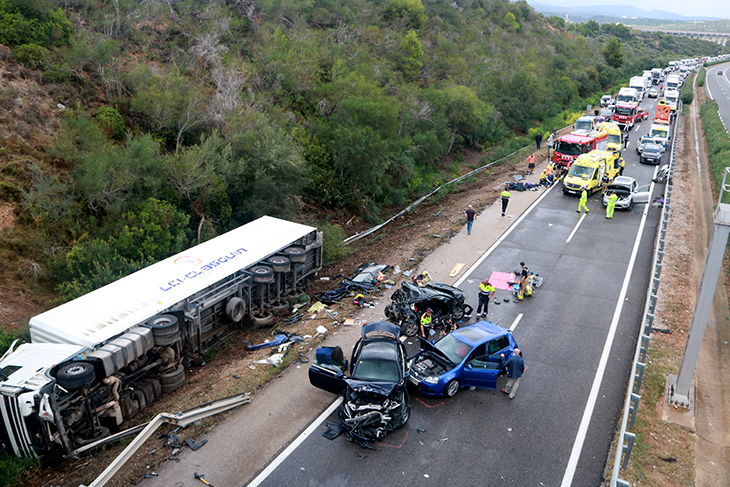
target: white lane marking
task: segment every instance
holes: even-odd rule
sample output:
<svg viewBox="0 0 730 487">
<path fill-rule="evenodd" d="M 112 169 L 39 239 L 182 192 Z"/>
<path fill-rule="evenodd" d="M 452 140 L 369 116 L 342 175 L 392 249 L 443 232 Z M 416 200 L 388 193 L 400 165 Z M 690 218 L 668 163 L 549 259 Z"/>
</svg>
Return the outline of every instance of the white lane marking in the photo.
<svg viewBox="0 0 730 487">
<path fill-rule="evenodd" d="M 316 430 L 319 426 L 339 405 L 342 401 L 342 397 L 338 397 L 320 416 L 316 418 L 304 432 L 293 442 L 250 483 L 249 482 L 248 487 L 257 487 L 310 435 Z"/>
<path fill-rule="evenodd" d="M 523 317 L 523 313 L 520 313 L 515 319 L 513 322 L 513 323 L 509 329 L 510 331 L 514 331 L 514 330 L 522 318 Z"/>
<path fill-rule="evenodd" d="M 471 274 L 499 245 L 519 224 L 524 219 L 531 213 L 553 188 L 557 187 L 559 181 L 556 181 L 553 185 L 543 192 L 543 194 L 531 205 L 528 208 L 495 242 L 464 274 L 461 278 L 454 283 L 454 287 L 459 287 Z"/>
<path fill-rule="evenodd" d="M 577 223 L 573 230 L 566 241 L 566 244 L 570 242 L 577 231 L 579 227 L 587 216 L 588 213 L 583 213 L 580 219 Z"/>
<path fill-rule="evenodd" d="M 619 320 L 625 300 L 625 298 L 641 240 L 649 209 L 650 203 L 645 205 L 640 224 L 623 282 L 609 330 L 593 383 L 566 469 L 561 487 L 570 487 L 574 476 L 591 419 L 593 413 L 611 349 Z M 653 193 L 655 183 L 652 181 L 649 192 Z M 654 171 L 654 180 L 659 169 L 657 165 Z"/>
</svg>

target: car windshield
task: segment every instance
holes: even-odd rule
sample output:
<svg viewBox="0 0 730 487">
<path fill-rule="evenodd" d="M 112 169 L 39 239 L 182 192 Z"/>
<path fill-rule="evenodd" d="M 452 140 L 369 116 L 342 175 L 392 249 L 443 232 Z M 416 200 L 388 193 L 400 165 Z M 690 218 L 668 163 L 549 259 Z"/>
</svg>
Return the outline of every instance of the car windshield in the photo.
<svg viewBox="0 0 730 487">
<path fill-rule="evenodd" d="M 617 100 L 617 102 L 631 102 L 634 100 L 633 96 L 629 95 L 618 95 Z"/>
<path fill-rule="evenodd" d="M 594 172 L 594 168 L 573 164 L 569 171 L 567 175 L 582 178 L 590 178 Z"/>
<path fill-rule="evenodd" d="M 400 377 L 397 359 L 396 345 L 389 341 L 376 341 L 368 343 L 364 346 L 351 376 L 354 379 L 365 381 L 394 382 L 400 382 Z"/>
<path fill-rule="evenodd" d="M 621 143 L 621 136 L 617 134 L 609 134 L 607 140 L 608 143 L 612 143 L 619 144 Z"/>
<path fill-rule="evenodd" d="M 650 135 L 653 137 L 657 136 L 663 138 L 667 138 L 668 134 L 667 130 L 652 128 L 651 133 Z"/>
<path fill-rule="evenodd" d="M 575 126 L 575 130 L 584 130 L 588 131 L 592 130 L 592 121 L 588 120 L 580 121 L 580 120 L 576 122 Z"/>
<path fill-rule="evenodd" d="M 460 364 L 466 356 L 469 355 L 473 348 L 450 334 L 441 339 L 435 344 L 436 348 L 444 354 L 453 364 Z"/>
<path fill-rule="evenodd" d="M 562 141 L 558 141 L 556 147 L 556 151 L 564 155 L 568 155 L 573 156 L 582 154 L 582 146 L 579 144 L 566 142 Z"/>
<path fill-rule="evenodd" d="M 636 112 L 634 108 L 624 107 L 618 107 L 616 108 L 616 112 L 617 114 L 627 116 L 632 115 Z"/>
</svg>

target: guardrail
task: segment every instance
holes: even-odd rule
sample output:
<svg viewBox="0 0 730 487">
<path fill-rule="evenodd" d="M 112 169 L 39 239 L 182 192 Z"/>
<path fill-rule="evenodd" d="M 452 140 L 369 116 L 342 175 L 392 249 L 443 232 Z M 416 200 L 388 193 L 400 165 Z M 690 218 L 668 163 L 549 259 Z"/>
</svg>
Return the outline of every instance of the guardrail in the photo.
<svg viewBox="0 0 730 487">
<path fill-rule="evenodd" d="M 413 202 L 404 209 L 384 222 L 376 226 L 346 238 L 340 245 L 345 246 L 349 244 L 376 232 L 399 217 L 412 211 L 417 206 L 447 186 L 471 177 L 480 172 L 506 160 L 518 153 L 530 148 L 531 144 L 527 145 L 500 159 L 480 167 L 470 172 L 441 185 L 437 188 Z M 572 124 L 557 130 L 557 134 L 572 126 Z"/>
<path fill-rule="evenodd" d="M 648 290 L 639 338 L 637 344 L 628 387 L 619 437 L 617 444 L 610 486 L 615 487 L 630 487 L 629 482 L 619 479 L 620 470 L 625 469 L 628 465 L 635 441 L 636 435 L 626 430 L 633 429 L 641 397 L 639 393 L 641 388 L 652 329 L 662 266 L 672 191 L 672 182 L 675 164 L 675 156 L 678 137 L 676 135 L 682 113 L 683 106 L 680 102 L 674 127 L 669 166 L 664 194 L 664 202 L 660 224 L 659 233 L 655 243 L 654 256 L 651 273 L 651 280 Z"/>
</svg>

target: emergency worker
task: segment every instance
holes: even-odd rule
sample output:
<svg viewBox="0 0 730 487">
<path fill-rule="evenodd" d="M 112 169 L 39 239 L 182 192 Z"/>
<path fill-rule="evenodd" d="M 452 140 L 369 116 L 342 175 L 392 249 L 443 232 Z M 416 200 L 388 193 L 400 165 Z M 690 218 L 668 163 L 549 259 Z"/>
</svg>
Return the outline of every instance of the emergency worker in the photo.
<svg viewBox="0 0 730 487">
<path fill-rule="evenodd" d="M 587 186 L 583 186 L 582 189 L 579 204 L 577 211 L 579 213 L 583 212 L 580 210 L 585 209 L 586 213 L 590 212 L 586 205 L 588 196 L 587 190 Z"/>
<path fill-rule="evenodd" d="M 426 339 L 426 340 L 430 340 L 431 331 L 433 322 L 433 312 L 431 308 L 428 308 L 421 317 L 420 324 L 420 329 L 422 337 Z"/>
<path fill-rule="evenodd" d="M 619 176 L 622 176 L 625 166 L 625 161 L 623 157 L 620 157 L 619 160 Z"/>
<path fill-rule="evenodd" d="M 604 195 L 607 191 L 608 186 L 610 182 L 609 177 L 607 172 L 603 174 L 602 182 L 602 193 L 600 194 Z"/>
<path fill-rule="evenodd" d="M 522 301 L 525 295 L 530 296 L 533 292 L 530 283 L 531 277 L 531 273 L 529 269 L 524 262 L 520 262 L 521 270 L 518 297 L 518 301 Z"/>
<path fill-rule="evenodd" d="M 501 197 L 502 209 L 501 216 L 504 217 L 506 212 L 510 197 L 511 196 L 509 191 L 508 190 L 509 186 L 506 183 L 504 189 L 501 193 Z"/>
<path fill-rule="evenodd" d="M 488 307 L 489 301 L 496 291 L 487 278 L 485 278 L 479 285 L 478 303 L 477 312 L 477 318 L 482 316 L 486 317 L 488 313 Z M 482 314 L 482 307 L 484 311 Z"/>
<path fill-rule="evenodd" d="M 611 192 L 609 198 L 608 197 L 608 202 L 606 210 L 606 217 L 604 218 L 610 219 L 614 218 L 613 217 L 616 202 L 618 198 L 617 194 L 615 192 Z"/>
</svg>

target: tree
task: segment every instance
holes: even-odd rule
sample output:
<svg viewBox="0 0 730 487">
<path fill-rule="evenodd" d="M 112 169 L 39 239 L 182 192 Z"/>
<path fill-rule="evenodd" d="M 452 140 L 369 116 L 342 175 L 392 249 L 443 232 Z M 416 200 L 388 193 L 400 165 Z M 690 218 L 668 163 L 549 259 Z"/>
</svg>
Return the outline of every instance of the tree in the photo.
<svg viewBox="0 0 730 487">
<path fill-rule="evenodd" d="M 386 18 L 391 19 L 401 18 L 406 21 L 408 25 L 416 29 L 421 29 L 425 24 L 428 19 L 425 13 L 425 8 L 421 1 L 422 0 L 390 0 L 387 5 L 385 11 Z"/>
<path fill-rule="evenodd" d="M 614 68 L 618 68 L 622 66 L 624 61 L 624 55 L 621 44 L 618 40 L 616 36 L 612 36 L 607 43 L 605 48 L 602 52 L 607 64 Z"/>
</svg>

